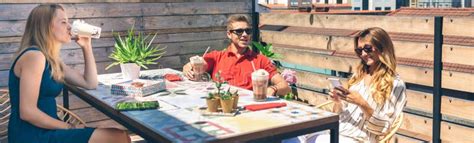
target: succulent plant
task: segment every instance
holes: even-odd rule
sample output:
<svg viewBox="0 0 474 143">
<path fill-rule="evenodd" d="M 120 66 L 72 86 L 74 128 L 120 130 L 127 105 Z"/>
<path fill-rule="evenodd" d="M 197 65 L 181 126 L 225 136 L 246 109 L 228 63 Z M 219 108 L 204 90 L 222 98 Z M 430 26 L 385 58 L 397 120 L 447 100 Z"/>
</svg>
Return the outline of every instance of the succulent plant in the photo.
<svg viewBox="0 0 474 143">
<path fill-rule="evenodd" d="M 144 35 L 143 32 L 139 32 L 136 36 L 134 30 L 132 27 L 128 32 L 127 37 L 122 38 L 118 33 L 112 33 L 115 41 L 114 47 L 116 47 L 109 57 L 116 61 L 105 68 L 108 69 L 113 66 L 121 64 L 130 63 L 135 63 L 143 68 L 148 69 L 146 65 L 153 64 L 157 64 L 156 60 L 157 60 L 166 52 L 164 48 L 160 48 L 160 45 L 152 46 L 152 43 L 155 38 L 157 34 L 151 35 Z"/>
</svg>

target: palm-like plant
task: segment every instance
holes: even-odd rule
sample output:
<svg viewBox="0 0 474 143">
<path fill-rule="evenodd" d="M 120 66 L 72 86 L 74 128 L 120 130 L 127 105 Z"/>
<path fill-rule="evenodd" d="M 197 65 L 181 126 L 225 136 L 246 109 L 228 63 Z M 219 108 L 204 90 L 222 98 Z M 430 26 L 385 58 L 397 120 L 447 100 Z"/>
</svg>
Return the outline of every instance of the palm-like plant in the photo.
<svg viewBox="0 0 474 143">
<path fill-rule="evenodd" d="M 281 58 L 281 55 L 279 54 L 274 53 L 272 49 L 272 44 L 265 44 L 265 45 L 259 42 L 253 41 L 252 42 L 252 46 L 256 47 L 263 55 L 267 57 L 272 59 L 276 59 Z"/>
<path fill-rule="evenodd" d="M 107 69 L 116 65 L 130 63 L 134 63 L 143 68 L 148 69 L 146 65 L 153 64 L 157 64 L 156 60 L 157 60 L 166 52 L 164 48 L 160 48 L 160 45 L 152 46 L 152 43 L 155 38 L 157 34 L 155 33 L 152 38 L 150 34 L 145 36 L 142 32 L 137 33 L 139 34 L 135 36 L 135 32 L 132 27 L 128 32 L 128 36 L 123 38 L 117 33 L 113 33 L 114 38 L 115 42 L 114 46 L 115 48 L 109 57 L 116 61 L 105 68 Z"/>
</svg>

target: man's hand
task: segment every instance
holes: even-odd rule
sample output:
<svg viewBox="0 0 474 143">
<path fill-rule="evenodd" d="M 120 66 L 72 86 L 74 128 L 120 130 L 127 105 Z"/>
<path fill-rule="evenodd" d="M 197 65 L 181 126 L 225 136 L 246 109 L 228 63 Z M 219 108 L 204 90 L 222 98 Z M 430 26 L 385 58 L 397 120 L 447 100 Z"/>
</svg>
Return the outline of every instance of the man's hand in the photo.
<svg viewBox="0 0 474 143">
<path fill-rule="evenodd" d="M 270 86 L 267 88 L 267 92 L 266 96 L 269 97 L 274 96 L 278 97 L 276 93 L 277 91 L 276 87 L 272 86 Z"/>
<path fill-rule="evenodd" d="M 184 65 L 183 68 L 183 72 L 184 76 L 188 78 L 189 80 L 193 80 L 194 78 L 194 73 L 192 67 L 193 66 L 189 63 L 188 63 Z"/>
</svg>

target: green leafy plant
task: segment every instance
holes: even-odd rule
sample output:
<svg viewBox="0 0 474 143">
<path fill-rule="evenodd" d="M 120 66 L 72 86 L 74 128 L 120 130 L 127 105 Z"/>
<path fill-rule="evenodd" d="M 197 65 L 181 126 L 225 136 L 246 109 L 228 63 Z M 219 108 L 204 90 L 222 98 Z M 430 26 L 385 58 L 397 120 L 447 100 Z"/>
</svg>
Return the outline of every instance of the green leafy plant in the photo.
<svg viewBox="0 0 474 143">
<path fill-rule="evenodd" d="M 207 99 L 212 99 L 210 100 L 214 99 L 215 99 L 215 98 L 214 94 L 210 93 L 208 93 Z"/>
<path fill-rule="evenodd" d="M 295 97 L 291 92 L 289 93 L 284 96 L 283 95 L 283 99 L 288 100 L 294 100 Z"/>
<path fill-rule="evenodd" d="M 121 64 L 130 63 L 135 63 L 141 67 L 148 69 L 147 65 L 154 64 L 158 64 L 155 61 L 159 59 L 166 52 L 164 48 L 160 48 L 160 45 L 152 46 L 152 43 L 155 38 L 157 34 L 151 35 L 144 35 L 143 32 L 139 32 L 136 36 L 134 30 L 132 27 L 128 32 L 127 37 L 122 38 L 118 33 L 113 33 L 115 43 L 114 45 L 115 49 L 114 50 L 109 57 L 116 61 L 105 68 L 108 69 L 113 66 Z"/>
<path fill-rule="evenodd" d="M 222 85 L 228 83 L 224 81 L 220 75 L 220 71 L 219 70 L 216 74 L 216 79 L 218 80 L 213 80 L 213 82 L 214 82 L 217 89 L 217 95 L 221 95 L 221 89 Z"/>
<path fill-rule="evenodd" d="M 209 93 L 207 98 L 210 99 L 217 98 L 214 96 L 218 96 L 221 100 L 231 100 L 233 96 L 238 96 L 237 93 L 237 91 L 233 93 L 230 92 L 230 88 L 226 91 L 222 91 L 222 88 L 223 84 L 227 84 L 227 82 L 223 80 L 221 76 L 221 72 L 219 71 L 218 71 L 215 76 L 216 76 L 216 80 L 213 80 L 214 83 L 216 88 L 217 88 L 217 93 Z"/>
<path fill-rule="evenodd" d="M 273 49 L 272 44 L 263 44 L 260 42 L 252 41 L 252 46 L 256 47 L 263 55 L 269 58 L 274 59 L 278 59 L 282 57 L 280 54 L 278 54 L 274 53 L 272 47 Z"/>
<path fill-rule="evenodd" d="M 228 90 L 222 94 L 220 98 L 223 100 L 231 100 L 232 98 L 232 93 L 230 92 L 230 88 L 228 88 Z"/>
<path fill-rule="evenodd" d="M 221 100 L 231 100 L 232 98 L 233 97 L 229 94 L 222 94 L 220 97 Z"/>
</svg>

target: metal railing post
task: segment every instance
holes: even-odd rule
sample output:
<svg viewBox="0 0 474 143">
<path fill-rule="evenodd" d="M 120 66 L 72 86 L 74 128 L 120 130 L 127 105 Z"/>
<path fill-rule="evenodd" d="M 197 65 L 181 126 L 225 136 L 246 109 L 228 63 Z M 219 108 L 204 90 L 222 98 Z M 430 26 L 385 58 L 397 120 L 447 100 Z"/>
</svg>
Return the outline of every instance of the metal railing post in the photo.
<svg viewBox="0 0 474 143">
<path fill-rule="evenodd" d="M 256 1 L 257 0 L 252 0 L 252 7 L 251 11 L 252 21 L 252 41 L 260 41 L 259 36 L 259 31 L 258 27 L 259 21 L 259 13 L 256 11 L 258 4 Z"/>
<path fill-rule="evenodd" d="M 440 110 L 441 112 L 441 96 L 443 95 L 442 90 L 442 76 L 442 71 L 443 67 L 442 58 L 443 34 L 442 32 L 443 30 L 443 17 L 441 16 L 437 16 L 435 17 L 434 28 L 434 59 L 433 90 L 433 124 L 432 139 L 433 143 L 441 143 L 440 136 L 440 127 L 442 116 Z"/>
</svg>

